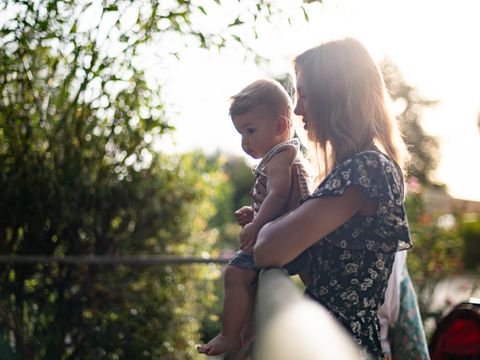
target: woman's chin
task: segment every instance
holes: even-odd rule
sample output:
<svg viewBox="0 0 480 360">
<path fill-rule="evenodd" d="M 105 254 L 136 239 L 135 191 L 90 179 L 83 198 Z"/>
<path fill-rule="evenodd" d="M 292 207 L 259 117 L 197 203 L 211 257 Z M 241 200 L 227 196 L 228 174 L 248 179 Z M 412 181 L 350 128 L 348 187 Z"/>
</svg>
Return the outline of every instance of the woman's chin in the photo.
<svg viewBox="0 0 480 360">
<path fill-rule="evenodd" d="M 317 139 L 313 133 L 312 132 L 308 132 L 307 130 L 307 137 L 310 142 L 316 142 L 317 140 Z"/>
</svg>

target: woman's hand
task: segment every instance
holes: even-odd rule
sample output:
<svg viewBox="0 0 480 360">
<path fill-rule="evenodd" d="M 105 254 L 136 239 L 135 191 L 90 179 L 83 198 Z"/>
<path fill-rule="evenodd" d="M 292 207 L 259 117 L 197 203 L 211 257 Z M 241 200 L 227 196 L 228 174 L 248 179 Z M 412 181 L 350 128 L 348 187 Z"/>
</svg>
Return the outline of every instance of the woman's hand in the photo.
<svg viewBox="0 0 480 360">
<path fill-rule="evenodd" d="M 234 214 L 237 219 L 237 223 L 242 226 L 244 226 L 253 221 L 253 216 L 254 212 L 252 207 L 250 206 L 243 206 L 243 207 L 237 210 Z"/>
</svg>

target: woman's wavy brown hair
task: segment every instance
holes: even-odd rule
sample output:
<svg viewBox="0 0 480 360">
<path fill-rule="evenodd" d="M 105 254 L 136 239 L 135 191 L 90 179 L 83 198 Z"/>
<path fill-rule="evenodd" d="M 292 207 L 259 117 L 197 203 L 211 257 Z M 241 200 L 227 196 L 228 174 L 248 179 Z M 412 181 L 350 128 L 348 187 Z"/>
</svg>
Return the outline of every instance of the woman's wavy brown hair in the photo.
<svg viewBox="0 0 480 360">
<path fill-rule="evenodd" d="M 294 59 L 294 67 L 296 75 L 301 71 L 312 116 L 308 120 L 308 132 L 316 153 L 321 177 L 325 176 L 336 165 L 344 161 L 353 154 L 370 149 L 375 145 L 403 168 L 407 157 L 407 151 L 396 122 L 389 111 L 386 102 L 386 88 L 381 72 L 372 57 L 361 43 L 351 37 L 339 40 L 331 41 L 305 51 Z"/>
</svg>

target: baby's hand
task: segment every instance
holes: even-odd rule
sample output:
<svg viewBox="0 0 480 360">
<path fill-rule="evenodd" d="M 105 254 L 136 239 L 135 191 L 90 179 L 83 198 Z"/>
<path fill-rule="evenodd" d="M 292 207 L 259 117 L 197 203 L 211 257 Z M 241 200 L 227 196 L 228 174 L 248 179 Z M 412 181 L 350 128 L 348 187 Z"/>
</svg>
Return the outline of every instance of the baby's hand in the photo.
<svg viewBox="0 0 480 360">
<path fill-rule="evenodd" d="M 235 211 L 234 215 L 235 215 L 237 219 L 237 223 L 242 226 L 244 226 L 249 223 L 253 220 L 253 210 L 251 206 L 244 206 L 236 211 Z"/>
<path fill-rule="evenodd" d="M 240 233 L 240 249 L 247 252 L 252 252 L 257 238 L 258 232 L 260 231 L 260 227 L 253 222 L 251 222 L 245 225 Z"/>
</svg>

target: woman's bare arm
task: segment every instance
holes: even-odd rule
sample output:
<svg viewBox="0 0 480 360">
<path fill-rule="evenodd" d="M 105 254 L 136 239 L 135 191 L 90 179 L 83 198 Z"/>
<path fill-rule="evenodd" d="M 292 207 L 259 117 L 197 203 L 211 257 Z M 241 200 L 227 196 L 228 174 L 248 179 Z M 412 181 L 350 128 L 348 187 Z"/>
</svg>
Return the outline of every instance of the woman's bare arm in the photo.
<svg viewBox="0 0 480 360">
<path fill-rule="evenodd" d="M 365 205 L 371 203 L 357 186 L 349 186 L 342 196 L 315 198 L 307 201 L 284 217 L 265 225 L 259 232 L 254 250 L 254 258 L 257 266 L 263 268 L 283 265 L 292 260 L 313 244 L 346 222 L 355 214 L 363 209 Z"/>
</svg>

